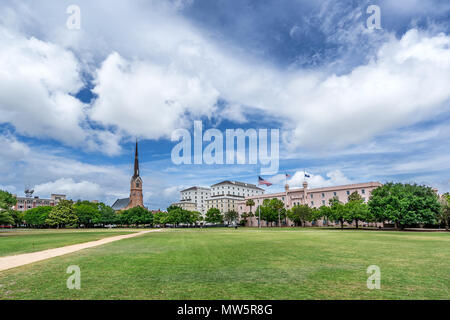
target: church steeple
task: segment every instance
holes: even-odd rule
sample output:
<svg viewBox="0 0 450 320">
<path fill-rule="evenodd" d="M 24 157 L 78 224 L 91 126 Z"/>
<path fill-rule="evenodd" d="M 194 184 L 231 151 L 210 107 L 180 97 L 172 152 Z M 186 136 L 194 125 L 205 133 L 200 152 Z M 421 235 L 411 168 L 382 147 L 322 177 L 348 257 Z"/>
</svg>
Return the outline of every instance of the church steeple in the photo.
<svg viewBox="0 0 450 320">
<path fill-rule="evenodd" d="M 144 207 L 143 200 L 143 183 L 139 173 L 139 168 L 138 145 L 138 141 L 136 140 L 135 158 L 134 167 L 134 174 L 131 179 L 131 183 L 129 203 L 126 209 L 128 209 L 136 207 Z"/>
<path fill-rule="evenodd" d="M 133 178 L 139 177 L 139 167 L 138 150 L 138 142 L 136 138 L 136 143 L 135 156 L 134 169 L 134 173 Z"/>
</svg>

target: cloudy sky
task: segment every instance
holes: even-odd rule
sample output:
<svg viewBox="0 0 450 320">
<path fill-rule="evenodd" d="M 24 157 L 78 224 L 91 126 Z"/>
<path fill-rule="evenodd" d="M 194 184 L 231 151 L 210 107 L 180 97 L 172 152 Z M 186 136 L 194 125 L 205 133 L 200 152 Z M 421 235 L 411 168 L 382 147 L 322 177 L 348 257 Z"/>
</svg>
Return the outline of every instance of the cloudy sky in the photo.
<svg viewBox="0 0 450 320">
<path fill-rule="evenodd" d="M 171 161 L 172 133 L 181 127 L 192 131 L 194 120 L 201 120 L 205 129 L 264 128 L 281 130 L 279 175 L 264 177 L 276 183 L 268 190 L 277 191 L 283 189 L 285 172 L 291 174 L 290 187 L 301 186 L 305 168 L 312 187 L 371 181 L 397 181 L 425 184 L 450 192 L 450 3 L 445 0 L 390 0 L 352 1 L 268 0 L 262 1 L 196 0 L 148 1 L 75 0 L 67 1 L 42 0 L 26 1 L 2 0 L 0 6 L 0 188 L 21 195 L 25 185 L 34 187 L 37 195 L 44 197 L 54 193 L 65 193 L 72 199 L 102 200 L 111 205 L 117 197 L 128 197 L 135 138 L 140 139 L 141 173 L 144 181 L 145 203 L 151 208 L 163 208 L 179 198 L 178 190 L 191 185 L 207 186 L 226 178 L 255 183 L 259 168 L 251 165 L 176 165 Z M 381 30 L 368 30 L 366 22 L 370 4 L 381 7 Z M 74 3 L 81 9 L 81 29 L 67 29 L 67 7 Z"/>
</svg>

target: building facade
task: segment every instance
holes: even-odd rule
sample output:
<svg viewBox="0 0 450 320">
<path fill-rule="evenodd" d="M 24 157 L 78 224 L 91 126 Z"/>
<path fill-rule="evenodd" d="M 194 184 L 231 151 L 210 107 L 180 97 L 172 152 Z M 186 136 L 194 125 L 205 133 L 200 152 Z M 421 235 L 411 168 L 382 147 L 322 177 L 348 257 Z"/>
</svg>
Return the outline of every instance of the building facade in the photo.
<svg viewBox="0 0 450 320">
<path fill-rule="evenodd" d="M 37 207 L 46 206 L 55 206 L 62 200 L 66 200 L 66 195 L 58 194 L 52 194 L 50 198 L 51 199 L 40 198 L 36 196 L 34 197 L 30 196 L 22 197 L 17 197 L 17 195 L 13 196 L 16 197 L 17 201 L 16 205 L 13 208 L 14 210 L 23 212 Z"/>
<path fill-rule="evenodd" d="M 189 211 L 197 211 L 205 215 L 207 210 L 206 207 L 206 201 L 210 198 L 211 188 L 194 186 L 190 188 L 180 191 L 181 197 L 181 201 L 178 203 L 180 207 L 187 206 L 192 207 L 192 202 L 195 206 L 195 209 Z M 178 204 L 173 204 L 176 205 Z M 190 209 L 185 209 L 188 210 Z"/>
<path fill-rule="evenodd" d="M 285 186 L 285 191 L 283 192 L 253 196 L 248 196 L 237 203 L 237 211 L 240 216 L 244 213 L 250 212 L 250 207 L 246 206 L 246 201 L 249 199 L 253 199 L 256 205 L 252 208 L 252 212 L 255 216 L 248 221 L 248 225 L 254 226 L 258 225 L 257 214 L 256 210 L 259 205 L 262 205 L 264 200 L 277 198 L 283 202 L 287 211 L 296 205 L 307 205 L 312 208 L 318 208 L 324 205 L 328 206 L 331 199 L 336 198 L 345 203 L 347 202 L 348 196 L 354 192 L 358 192 L 366 203 L 368 202 L 371 192 L 382 184 L 378 182 L 372 182 L 320 188 L 308 189 L 308 185 L 306 181 L 303 184 L 303 188 L 289 189 L 288 185 Z M 324 221 L 317 221 L 316 225 L 320 226 L 327 225 L 334 225 L 336 222 Z M 283 224 L 290 226 L 294 224 L 288 219 L 286 219 Z M 261 225 L 265 227 L 265 221 L 261 221 Z"/>
<path fill-rule="evenodd" d="M 201 212 L 197 209 L 197 205 L 195 202 L 185 201 L 179 201 L 181 202 L 176 202 L 171 204 L 171 206 L 174 206 L 179 207 L 184 210 L 193 211 L 197 211 Z"/>
<path fill-rule="evenodd" d="M 257 185 L 242 182 L 232 181 L 224 181 L 211 186 L 211 193 L 210 197 L 206 202 L 206 212 L 211 208 L 215 208 L 220 209 L 221 213 L 225 213 L 232 210 L 238 211 L 238 204 L 247 198 L 263 196 L 265 190 L 256 186 Z"/>
<path fill-rule="evenodd" d="M 134 165 L 134 173 L 131 179 L 130 184 L 130 198 L 118 199 L 116 201 L 111 207 L 116 211 L 127 210 L 136 207 L 144 207 L 143 198 L 143 182 L 140 176 L 139 169 L 138 144 L 136 140 L 135 154 Z"/>
</svg>

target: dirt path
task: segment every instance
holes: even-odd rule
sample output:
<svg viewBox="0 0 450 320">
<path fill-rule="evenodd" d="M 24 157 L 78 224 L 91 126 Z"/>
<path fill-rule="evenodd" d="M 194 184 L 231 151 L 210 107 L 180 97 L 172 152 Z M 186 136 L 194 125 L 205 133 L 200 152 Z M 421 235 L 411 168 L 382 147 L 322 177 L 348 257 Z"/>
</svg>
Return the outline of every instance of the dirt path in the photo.
<svg viewBox="0 0 450 320">
<path fill-rule="evenodd" d="M 151 230 L 130 234 L 110 237 L 94 241 L 78 244 L 57 248 L 36 252 L 17 255 L 4 257 L 0 257 L 0 272 L 9 269 L 56 257 L 71 253 L 88 248 L 90 248 L 117 241 L 120 240 L 130 238 L 149 233 L 154 232 L 163 231 L 159 229 L 157 230 Z"/>
</svg>

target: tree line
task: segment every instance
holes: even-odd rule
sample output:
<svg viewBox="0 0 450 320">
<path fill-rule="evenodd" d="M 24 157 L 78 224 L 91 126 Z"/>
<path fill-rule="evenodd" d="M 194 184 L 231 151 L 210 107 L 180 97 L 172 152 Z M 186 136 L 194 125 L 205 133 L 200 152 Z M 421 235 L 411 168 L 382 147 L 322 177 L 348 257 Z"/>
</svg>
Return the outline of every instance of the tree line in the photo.
<svg viewBox="0 0 450 320">
<path fill-rule="evenodd" d="M 81 201 L 61 200 L 56 206 L 41 206 L 21 212 L 10 209 L 5 209 L 0 212 L 0 225 L 12 225 L 17 227 L 24 226 L 32 228 L 83 228 L 104 227 L 110 225 L 131 225 L 138 226 L 141 224 L 151 224 L 153 220 L 153 215 L 147 210 L 143 208 L 135 208 L 117 213 L 110 207 L 102 203 L 94 203 L 87 201 Z M 8 199 L 6 207 L 11 208 L 15 203 L 15 198 L 3 191 L 0 191 L 0 199 Z"/>
<path fill-rule="evenodd" d="M 164 227 L 168 225 L 177 227 L 181 225 L 196 226 L 203 223 L 220 224 L 226 223 L 233 224 L 237 222 L 244 226 L 253 216 L 271 226 L 278 225 L 282 222 L 292 221 L 297 226 L 305 226 L 307 222 L 314 222 L 322 220 L 338 222 L 343 229 L 345 223 L 354 223 L 357 229 L 361 223 L 392 222 L 399 229 L 412 225 L 443 225 L 448 231 L 450 222 L 450 194 L 447 193 L 440 197 L 429 187 L 412 184 L 388 183 L 373 190 L 367 204 L 357 192 L 350 194 L 345 204 L 336 197 L 330 200 L 329 206 L 323 206 L 319 208 L 311 208 L 306 205 L 297 205 L 287 211 L 283 202 L 278 199 L 265 199 L 261 205 L 256 207 L 254 214 L 252 208 L 256 206 L 254 200 L 248 199 L 245 204 L 250 207 L 250 211 L 239 215 L 236 211 L 232 210 L 222 214 L 218 208 L 210 208 L 204 217 L 198 211 L 188 211 L 176 206 L 170 206 L 166 212 L 160 211 L 153 213 L 141 207 L 116 212 L 110 207 L 102 203 L 94 203 L 87 201 L 80 201 L 62 200 L 56 206 L 38 207 L 22 212 L 16 211 L 11 208 L 17 203 L 17 199 L 8 192 L 0 190 L 0 225 L 23 226 L 34 228 L 51 228 L 82 227 L 86 228 L 112 226 L 133 226 L 137 227 L 144 225 Z"/>
<path fill-rule="evenodd" d="M 17 199 L 8 192 L 0 190 L 0 225 L 7 226 L 38 228 L 87 228 L 111 226 L 132 227 L 138 227 L 143 225 L 164 227 L 170 225 L 177 227 L 181 224 L 191 226 L 197 225 L 204 220 L 200 212 L 184 210 L 178 207 L 170 206 L 166 212 L 160 211 L 154 213 L 142 207 L 137 207 L 117 212 L 103 203 L 94 203 L 87 201 L 80 201 L 62 200 L 55 206 L 42 206 L 30 209 L 24 212 L 16 211 L 11 208 L 17 203 Z"/>
<path fill-rule="evenodd" d="M 265 221 L 268 226 L 277 225 L 288 218 L 297 226 L 305 226 L 307 222 L 316 222 L 320 220 L 337 222 L 343 229 L 344 223 L 355 224 L 357 229 L 361 223 L 373 223 L 378 222 L 383 223 L 387 221 L 394 223 L 395 228 L 402 229 L 407 226 L 416 225 L 443 225 L 448 231 L 450 222 L 450 195 L 447 193 L 440 197 L 430 187 L 413 184 L 388 183 L 373 190 L 367 204 L 357 191 L 349 195 L 346 203 L 341 202 L 337 197 L 330 199 L 328 206 L 322 206 L 318 208 L 312 208 L 307 205 L 297 205 L 287 211 L 283 202 L 278 199 L 265 199 L 261 205 L 257 207 L 254 214 L 251 209 L 255 204 L 250 198 L 245 204 L 250 207 L 250 212 L 241 215 L 244 219 L 255 216 L 258 220 Z"/>
</svg>

